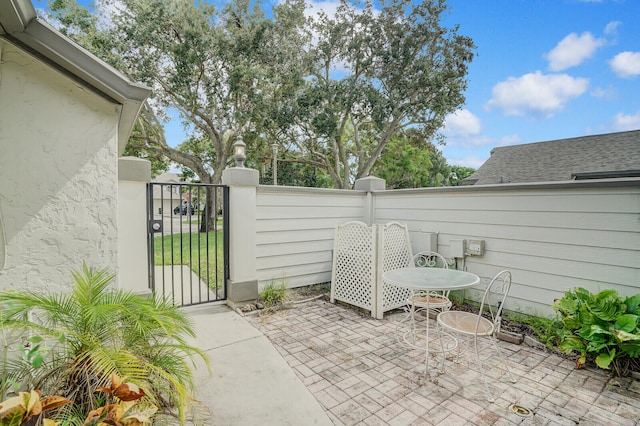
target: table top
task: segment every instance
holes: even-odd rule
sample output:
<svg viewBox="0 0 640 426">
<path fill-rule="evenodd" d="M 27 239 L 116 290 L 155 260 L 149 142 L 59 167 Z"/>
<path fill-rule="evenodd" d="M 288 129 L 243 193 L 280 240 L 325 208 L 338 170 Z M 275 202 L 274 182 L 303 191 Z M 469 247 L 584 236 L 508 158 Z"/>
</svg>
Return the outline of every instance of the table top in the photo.
<svg viewBox="0 0 640 426">
<path fill-rule="evenodd" d="M 475 274 L 460 270 L 439 268 L 421 267 L 407 267 L 388 271 L 383 274 L 384 281 L 391 285 L 416 290 L 452 290 L 461 289 L 473 286 L 480 282 L 480 278 Z"/>
</svg>

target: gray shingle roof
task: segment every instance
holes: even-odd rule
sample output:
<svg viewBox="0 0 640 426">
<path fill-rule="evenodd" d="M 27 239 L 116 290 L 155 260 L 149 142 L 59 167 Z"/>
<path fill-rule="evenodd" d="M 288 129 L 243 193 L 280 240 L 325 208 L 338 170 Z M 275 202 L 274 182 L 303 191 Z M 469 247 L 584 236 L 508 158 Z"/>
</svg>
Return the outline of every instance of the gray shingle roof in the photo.
<svg viewBox="0 0 640 426">
<path fill-rule="evenodd" d="M 610 177 L 611 173 L 626 176 L 637 174 L 640 169 L 640 130 L 588 136 L 526 144 L 494 148 L 489 159 L 471 176 L 462 182 L 467 185 L 480 185 L 506 183 L 565 181 L 574 179 L 575 175 L 590 174 L 594 177 Z"/>
</svg>

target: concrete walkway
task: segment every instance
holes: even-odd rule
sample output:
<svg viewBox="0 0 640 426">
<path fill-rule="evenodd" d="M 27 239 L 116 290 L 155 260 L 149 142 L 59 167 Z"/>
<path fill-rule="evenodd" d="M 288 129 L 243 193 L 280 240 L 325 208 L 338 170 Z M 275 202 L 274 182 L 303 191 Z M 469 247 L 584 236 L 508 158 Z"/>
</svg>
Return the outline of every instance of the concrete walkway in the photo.
<svg viewBox="0 0 640 426">
<path fill-rule="evenodd" d="M 198 416 L 205 425 L 261 425 L 265 426 L 308 425 L 329 425 L 333 424 L 321 406 L 266 337 L 238 314 L 225 305 L 209 305 L 184 308 L 185 312 L 193 319 L 197 338 L 190 343 L 205 351 L 211 360 L 212 375 L 204 365 L 199 365 L 195 373 L 196 379 L 197 399 L 203 404 Z"/>
</svg>

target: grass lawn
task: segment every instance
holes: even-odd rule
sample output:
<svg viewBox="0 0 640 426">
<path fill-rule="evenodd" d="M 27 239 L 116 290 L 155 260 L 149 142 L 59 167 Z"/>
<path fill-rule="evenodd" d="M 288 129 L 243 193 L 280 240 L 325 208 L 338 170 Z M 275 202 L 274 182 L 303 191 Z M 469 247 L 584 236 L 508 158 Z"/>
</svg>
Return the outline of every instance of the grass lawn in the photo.
<svg viewBox="0 0 640 426">
<path fill-rule="evenodd" d="M 213 290 L 222 287 L 224 274 L 223 259 L 223 234 L 222 229 L 206 233 L 178 234 L 155 237 L 154 246 L 154 265 L 177 265 L 181 264 L 188 265 L 204 282 L 208 282 L 209 287 Z"/>
</svg>

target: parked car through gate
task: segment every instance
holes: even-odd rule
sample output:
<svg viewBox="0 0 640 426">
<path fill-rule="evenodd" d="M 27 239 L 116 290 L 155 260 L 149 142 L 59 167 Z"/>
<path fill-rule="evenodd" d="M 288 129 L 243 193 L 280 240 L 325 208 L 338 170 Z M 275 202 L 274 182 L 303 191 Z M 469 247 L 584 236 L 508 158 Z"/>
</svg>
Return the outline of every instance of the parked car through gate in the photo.
<svg viewBox="0 0 640 426">
<path fill-rule="evenodd" d="M 191 216 L 195 213 L 195 208 L 193 204 L 189 204 L 187 201 L 183 201 L 182 205 L 180 206 L 176 206 L 172 212 L 176 215 L 180 214 L 185 215 L 187 215 L 188 210 Z"/>
</svg>

